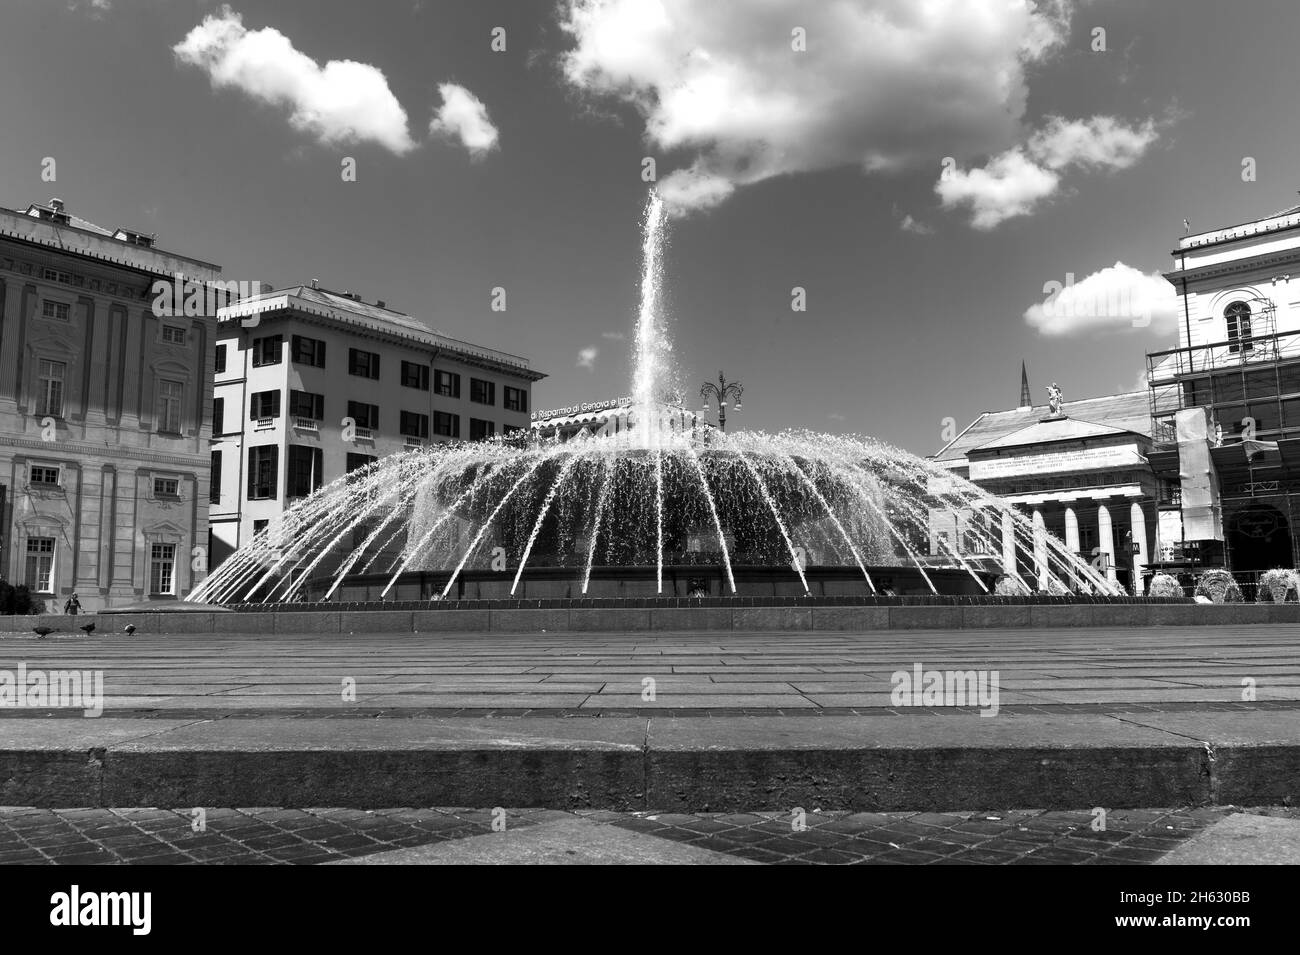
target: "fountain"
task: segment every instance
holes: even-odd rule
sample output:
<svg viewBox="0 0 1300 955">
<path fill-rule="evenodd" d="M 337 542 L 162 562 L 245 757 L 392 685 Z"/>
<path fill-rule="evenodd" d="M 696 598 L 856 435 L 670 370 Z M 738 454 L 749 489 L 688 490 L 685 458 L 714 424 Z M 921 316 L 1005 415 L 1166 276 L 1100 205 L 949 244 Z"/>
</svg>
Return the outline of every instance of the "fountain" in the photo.
<svg viewBox="0 0 1300 955">
<path fill-rule="evenodd" d="M 389 455 L 314 492 L 232 555 L 193 591 L 188 600 L 227 604 L 345 600 L 749 596 L 823 596 L 991 593 L 996 577 L 1007 576 L 1026 592 L 1117 594 L 1120 588 L 1010 506 L 935 464 L 873 439 L 800 431 L 723 433 L 688 418 L 665 401 L 661 389 L 669 371 L 669 343 L 661 321 L 661 276 L 665 221 L 663 202 L 652 192 L 646 207 L 640 308 L 636 328 L 632 403 L 624 427 L 613 433 L 585 432 L 566 442 L 531 434 L 483 442 L 442 444 Z M 939 525 L 960 530 L 960 542 L 932 530 Z"/>
</svg>

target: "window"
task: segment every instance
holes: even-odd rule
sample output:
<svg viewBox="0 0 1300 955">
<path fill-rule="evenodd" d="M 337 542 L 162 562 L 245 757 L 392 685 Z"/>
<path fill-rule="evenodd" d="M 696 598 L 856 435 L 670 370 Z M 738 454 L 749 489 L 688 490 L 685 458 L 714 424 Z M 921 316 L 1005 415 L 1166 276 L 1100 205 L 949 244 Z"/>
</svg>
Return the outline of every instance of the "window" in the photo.
<svg viewBox="0 0 1300 955">
<path fill-rule="evenodd" d="M 254 339 L 252 345 L 252 367 L 279 364 L 282 360 L 282 351 L 283 337 L 278 335 Z"/>
<path fill-rule="evenodd" d="M 1254 350 L 1251 338 L 1251 310 L 1248 304 L 1244 302 L 1238 301 L 1230 304 L 1225 311 L 1230 353 L 1247 352 Z"/>
<path fill-rule="evenodd" d="M 377 380 L 380 376 L 379 370 L 380 366 L 380 358 L 378 354 L 355 349 L 349 349 L 349 373 L 353 375 Z"/>
<path fill-rule="evenodd" d="M 218 374 L 224 373 L 226 369 L 227 346 L 224 344 L 216 345 L 215 356 L 215 372 Z"/>
<path fill-rule="evenodd" d="M 349 417 L 353 418 L 357 427 L 379 429 L 379 406 L 361 402 L 349 401 L 347 406 Z"/>
<path fill-rule="evenodd" d="M 253 520 L 253 530 L 254 536 L 261 534 L 266 530 L 269 524 L 269 519 Z"/>
<path fill-rule="evenodd" d="M 29 588 L 36 592 L 45 593 L 53 593 L 53 568 L 55 549 L 55 539 L 46 537 L 27 538 L 26 549 L 26 582 Z"/>
<path fill-rule="evenodd" d="M 427 439 L 429 435 L 429 419 L 428 415 L 413 412 L 401 411 L 400 416 L 400 433 L 404 436 Z"/>
<path fill-rule="evenodd" d="M 261 445 L 249 449 L 248 500 L 273 499 L 277 497 L 278 447 L 274 445 Z"/>
<path fill-rule="evenodd" d="M 66 373 L 66 363 L 54 361 L 40 360 L 38 367 L 38 404 L 37 413 L 42 416 L 63 417 L 63 408 L 64 381 Z"/>
<path fill-rule="evenodd" d="M 444 412 L 435 411 L 433 416 L 435 434 L 446 437 L 459 438 L 459 416 Z"/>
<path fill-rule="evenodd" d="M 252 393 L 250 401 L 250 420 L 259 420 L 279 417 L 281 410 L 281 394 L 279 390 Z"/>
<path fill-rule="evenodd" d="M 175 498 L 179 497 L 179 479 L 175 478 L 167 478 L 155 477 L 153 484 L 155 497 L 160 497 Z"/>
<path fill-rule="evenodd" d="M 151 547 L 150 570 L 150 593 L 155 594 L 167 595 L 175 593 L 175 563 L 176 545 L 168 543 L 153 543 Z"/>
<path fill-rule="evenodd" d="M 434 376 L 435 384 L 435 393 L 445 397 L 460 398 L 460 374 L 444 371 L 436 371 Z"/>
<path fill-rule="evenodd" d="M 528 412 L 528 394 L 524 389 L 514 388 L 509 386 L 505 386 L 504 391 L 504 406 L 506 410 L 518 412 Z"/>
<path fill-rule="evenodd" d="M 29 472 L 29 482 L 33 484 L 51 486 L 56 486 L 60 485 L 61 469 L 56 466 L 32 465 Z"/>
<path fill-rule="evenodd" d="M 209 503 L 214 504 L 220 504 L 222 479 L 222 451 L 216 450 L 211 452 Z"/>
<path fill-rule="evenodd" d="M 364 468 L 378 460 L 377 456 L 357 453 L 348 453 L 346 456 L 346 469 L 348 473 Z"/>
<path fill-rule="evenodd" d="M 322 486 L 323 451 L 319 448 L 291 445 L 288 449 L 288 470 L 286 491 L 288 496 L 306 496 Z"/>
<path fill-rule="evenodd" d="M 294 390 L 290 390 L 290 408 L 289 412 L 292 416 L 311 419 L 319 421 L 324 419 L 324 395 L 317 394 Z"/>
<path fill-rule="evenodd" d="M 42 317 L 65 322 L 69 320 L 70 311 L 70 307 L 67 303 L 63 303 L 46 300 L 42 305 Z"/>
<path fill-rule="evenodd" d="M 160 379 L 158 385 L 158 431 L 171 434 L 179 434 L 181 429 L 181 411 L 183 399 L 183 383 L 170 380 Z"/>
<path fill-rule="evenodd" d="M 162 341 L 166 343 L 183 345 L 186 341 L 186 329 L 179 326 L 161 325 L 161 335 Z"/>
<path fill-rule="evenodd" d="M 495 402 L 495 384 L 492 382 L 471 378 L 470 401 L 493 406 Z"/>
<path fill-rule="evenodd" d="M 418 363 L 402 361 L 401 366 L 401 382 L 403 386 L 425 391 L 429 391 L 429 366 Z"/>
<path fill-rule="evenodd" d="M 491 437 L 495 434 L 494 422 L 474 418 L 470 418 L 470 440 L 483 440 Z"/>
<path fill-rule="evenodd" d="M 213 435 L 224 434 L 224 398 L 217 397 L 213 399 L 212 430 Z"/>
<path fill-rule="evenodd" d="M 292 341 L 293 362 L 320 368 L 325 368 L 326 342 L 302 336 L 294 335 Z"/>
</svg>

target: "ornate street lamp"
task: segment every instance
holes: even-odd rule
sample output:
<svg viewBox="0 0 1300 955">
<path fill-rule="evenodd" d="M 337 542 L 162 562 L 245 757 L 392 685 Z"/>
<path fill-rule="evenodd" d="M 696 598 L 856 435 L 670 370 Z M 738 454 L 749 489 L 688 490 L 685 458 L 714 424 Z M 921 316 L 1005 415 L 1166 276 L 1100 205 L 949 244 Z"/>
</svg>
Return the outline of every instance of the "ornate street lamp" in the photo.
<svg viewBox="0 0 1300 955">
<path fill-rule="evenodd" d="M 736 402 L 735 409 L 738 413 L 744 408 L 741 399 L 743 392 L 743 386 L 737 381 L 727 381 L 720 370 L 717 384 L 706 382 L 699 391 L 704 401 L 704 414 L 708 413 L 710 397 L 718 403 L 718 416 L 720 429 L 725 432 L 726 424 L 726 410 L 729 398 L 734 398 Z"/>
</svg>

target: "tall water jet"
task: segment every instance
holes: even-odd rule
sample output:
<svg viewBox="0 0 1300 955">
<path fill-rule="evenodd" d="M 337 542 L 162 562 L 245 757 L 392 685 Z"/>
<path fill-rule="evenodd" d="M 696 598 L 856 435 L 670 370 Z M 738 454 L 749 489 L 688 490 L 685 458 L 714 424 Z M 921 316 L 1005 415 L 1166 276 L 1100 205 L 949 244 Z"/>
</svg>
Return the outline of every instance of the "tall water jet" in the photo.
<svg viewBox="0 0 1300 955">
<path fill-rule="evenodd" d="M 666 214 L 665 204 L 657 192 L 651 190 L 645 209 L 643 220 L 642 271 L 639 308 L 635 334 L 635 357 L 632 396 L 638 439 L 643 446 L 657 445 L 660 431 L 658 418 L 659 382 L 667 361 L 667 342 L 659 312 L 661 305 L 662 259 Z"/>
</svg>

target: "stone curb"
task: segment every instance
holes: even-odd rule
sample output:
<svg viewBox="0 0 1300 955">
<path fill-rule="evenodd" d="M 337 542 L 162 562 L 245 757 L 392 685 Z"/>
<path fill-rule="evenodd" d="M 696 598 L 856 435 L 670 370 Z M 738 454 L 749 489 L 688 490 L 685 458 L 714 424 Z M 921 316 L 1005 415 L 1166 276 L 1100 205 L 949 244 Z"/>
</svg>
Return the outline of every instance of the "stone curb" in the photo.
<svg viewBox="0 0 1300 955">
<path fill-rule="evenodd" d="M 683 812 L 812 809 L 870 811 L 980 809 L 1012 806 L 1050 809 L 1131 808 L 1156 805 L 1285 804 L 1300 796 L 1300 741 L 1299 714 L 1220 721 L 1214 713 L 1194 717 L 1207 742 L 1186 735 L 1187 726 L 1144 725 L 1099 715 L 1068 714 L 904 720 L 894 716 L 799 718 L 426 719 L 341 723 L 332 720 L 7 720 L 0 752 L 0 804 L 51 807 L 332 806 L 366 808 L 427 805 L 524 806 L 540 808 L 679 811 Z"/>
<path fill-rule="evenodd" d="M 1173 604 L 1130 605 L 1078 604 L 1070 605 L 867 606 L 646 608 L 605 608 L 469 609 L 414 611 L 267 612 L 209 613 L 48 615 L 0 618 L 0 633 L 28 633 L 38 625 L 73 634 L 84 624 L 95 623 L 97 630 L 118 633 L 129 623 L 145 633 L 188 634 L 418 633 L 437 632 L 559 632 L 870 631 L 917 629 L 1004 629 L 1230 625 L 1300 623 L 1300 604 L 1239 604 L 1217 605 Z"/>
</svg>

